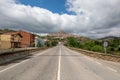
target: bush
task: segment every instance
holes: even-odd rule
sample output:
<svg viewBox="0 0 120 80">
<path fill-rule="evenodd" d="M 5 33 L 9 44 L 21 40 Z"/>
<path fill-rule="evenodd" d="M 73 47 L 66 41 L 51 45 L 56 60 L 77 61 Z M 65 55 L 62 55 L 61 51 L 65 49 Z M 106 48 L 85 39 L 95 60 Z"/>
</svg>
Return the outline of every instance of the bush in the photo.
<svg viewBox="0 0 120 80">
<path fill-rule="evenodd" d="M 99 52 L 103 52 L 103 47 L 99 45 L 96 45 L 92 47 L 91 50 L 94 51 Z"/>
<path fill-rule="evenodd" d="M 50 41 L 46 41 L 48 42 L 45 42 L 45 45 L 48 47 L 52 46 L 51 45 Z"/>
<path fill-rule="evenodd" d="M 52 41 L 51 44 L 53 46 L 55 46 L 59 43 L 56 41 Z"/>
</svg>

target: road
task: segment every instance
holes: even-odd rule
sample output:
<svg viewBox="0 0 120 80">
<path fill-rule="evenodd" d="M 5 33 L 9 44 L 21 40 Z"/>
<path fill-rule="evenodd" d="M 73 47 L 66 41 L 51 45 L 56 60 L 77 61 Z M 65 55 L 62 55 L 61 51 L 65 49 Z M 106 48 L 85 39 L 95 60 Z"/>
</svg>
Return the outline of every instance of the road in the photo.
<svg viewBox="0 0 120 80">
<path fill-rule="evenodd" d="M 62 45 L 59 45 L 55 47 L 44 51 L 43 52 L 39 52 L 35 55 L 30 58 L 17 63 L 17 62 L 13 64 L 10 65 L 0 66 L 0 80 L 120 80 L 120 63 L 117 63 L 108 61 L 100 60 L 92 58 L 89 57 L 79 53 L 71 50 L 67 48 Z"/>
</svg>

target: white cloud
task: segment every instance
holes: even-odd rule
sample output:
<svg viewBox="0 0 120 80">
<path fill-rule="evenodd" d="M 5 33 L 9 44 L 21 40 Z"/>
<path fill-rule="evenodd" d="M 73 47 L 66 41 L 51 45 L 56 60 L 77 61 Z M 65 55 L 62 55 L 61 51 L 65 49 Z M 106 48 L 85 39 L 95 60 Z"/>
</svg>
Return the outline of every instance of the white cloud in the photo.
<svg viewBox="0 0 120 80">
<path fill-rule="evenodd" d="M 61 28 L 68 32 L 86 36 L 93 37 L 99 37 L 106 36 L 114 34 L 114 35 L 118 35 L 118 33 L 120 29 L 120 11 L 119 7 L 120 1 L 118 0 L 104 0 L 106 1 L 100 0 L 67 0 L 67 1 L 66 5 L 68 6 L 67 10 L 76 13 L 76 15 L 63 14 L 53 13 L 50 11 L 46 9 L 38 7 L 32 7 L 28 5 L 25 5 L 21 4 L 15 0 L 1 0 L 0 3 L 0 28 L 6 28 L 19 29 L 23 29 L 37 33 L 47 33 L 55 32 L 59 31 Z"/>
<path fill-rule="evenodd" d="M 98 32 L 103 31 L 107 31 L 107 32 L 103 34 L 102 32 L 101 33 L 103 36 L 108 35 L 113 35 L 111 34 L 113 31 L 112 32 L 113 27 L 115 29 L 114 32 L 116 32 L 118 32 L 120 29 L 120 8 L 119 3 L 120 5 L 120 0 L 94 0 L 90 1 L 92 0 L 67 0 L 67 1 L 66 5 L 70 8 L 66 9 L 69 11 L 75 12 L 77 16 L 80 15 L 85 17 L 85 19 L 86 17 L 88 22 L 86 23 L 82 23 L 86 25 L 80 25 L 86 28 L 87 30 L 88 28 L 88 32 L 86 29 L 87 32 L 85 33 L 88 33 L 92 31 L 93 32 L 91 36 L 98 36 L 100 35 L 100 32 L 99 35 L 95 33 L 98 33 L 95 31 L 100 31 Z M 81 18 L 78 19 L 83 21 L 83 19 L 79 19 Z M 115 34 L 117 35 L 119 33 Z"/>
</svg>

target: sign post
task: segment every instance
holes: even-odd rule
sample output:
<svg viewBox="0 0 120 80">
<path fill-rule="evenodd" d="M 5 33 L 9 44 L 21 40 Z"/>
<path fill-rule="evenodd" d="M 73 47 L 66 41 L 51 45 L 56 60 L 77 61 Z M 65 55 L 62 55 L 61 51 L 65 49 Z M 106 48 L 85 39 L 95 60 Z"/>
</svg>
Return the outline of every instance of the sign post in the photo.
<svg viewBox="0 0 120 80">
<path fill-rule="evenodd" d="M 120 45 L 118 45 L 118 49 L 120 52 Z"/>
<path fill-rule="evenodd" d="M 107 53 L 107 49 L 106 49 L 108 45 L 108 42 L 106 41 L 104 41 L 103 46 L 104 46 L 105 54 Z"/>
</svg>

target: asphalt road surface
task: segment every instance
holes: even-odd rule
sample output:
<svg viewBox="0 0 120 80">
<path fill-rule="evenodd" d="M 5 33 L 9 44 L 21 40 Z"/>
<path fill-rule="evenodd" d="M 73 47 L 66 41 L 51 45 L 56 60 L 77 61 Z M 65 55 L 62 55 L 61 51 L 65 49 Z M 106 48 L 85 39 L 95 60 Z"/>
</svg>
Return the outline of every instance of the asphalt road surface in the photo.
<svg viewBox="0 0 120 80">
<path fill-rule="evenodd" d="M 84 55 L 71 50 L 67 48 L 62 45 L 59 45 L 55 47 L 44 51 L 43 52 L 39 52 L 30 58 L 19 62 L 13 63 L 9 65 L 0 66 L 0 80 L 120 80 L 120 63 L 113 62 L 101 60 L 96 59 L 88 57 Z"/>
</svg>

